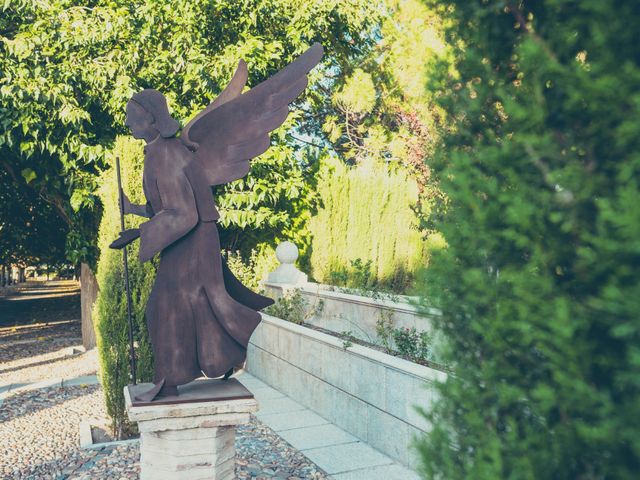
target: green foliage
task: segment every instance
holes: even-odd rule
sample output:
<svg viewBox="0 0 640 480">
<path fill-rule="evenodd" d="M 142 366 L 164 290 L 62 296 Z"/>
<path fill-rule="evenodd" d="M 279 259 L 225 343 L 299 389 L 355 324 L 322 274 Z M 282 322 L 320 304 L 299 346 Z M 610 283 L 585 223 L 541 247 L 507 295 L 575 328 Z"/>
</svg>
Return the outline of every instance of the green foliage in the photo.
<svg viewBox="0 0 640 480">
<path fill-rule="evenodd" d="M 281 68 L 314 41 L 321 41 L 327 52 L 326 66 L 334 70 L 349 64 L 373 43 L 371 35 L 382 13 L 378 2 L 272 0 L 243 2 L 196 0 L 92 2 L 18 0 L 5 2 L 0 20 L 0 155 L 2 168 L 22 178 L 23 186 L 33 189 L 56 205 L 56 211 L 76 234 L 68 244 L 73 260 L 94 256 L 96 224 L 100 216 L 96 194 L 100 172 L 107 167 L 106 156 L 117 134 L 125 134 L 125 105 L 132 93 L 151 86 L 165 93 L 174 116 L 183 122 L 215 98 L 230 79 L 239 58 L 247 59 L 252 87 Z M 227 232 L 222 236 L 223 246 L 247 252 L 257 244 L 287 233 L 297 223 L 296 210 L 302 197 L 301 171 L 291 146 L 300 146 L 287 136 L 287 146 L 272 149 L 258 160 L 247 179 L 217 191 Z M 308 118 L 310 127 L 316 124 L 313 112 L 330 102 L 330 94 L 319 89 L 311 92 L 310 108 L 296 108 L 296 115 Z M 280 133 L 279 144 L 285 136 L 285 128 Z"/>
<path fill-rule="evenodd" d="M 376 323 L 376 330 L 377 340 L 386 351 L 388 353 L 396 355 L 419 364 L 425 364 L 434 360 L 432 347 L 433 341 L 432 337 L 427 331 L 419 331 L 414 327 L 410 328 L 394 327 L 391 317 L 391 312 L 386 312 L 380 311 L 380 317 Z"/>
<path fill-rule="evenodd" d="M 265 313 L 296 324 L 302 324 L 307 317 L 306 311 L 307 303 L 299 289 L 295 289 L 284 292 L 284 294 L 276 299 L 275 303 L 264 309 Z"/>
<path fill-rule="evenodd" d="M 334 84 L 332 108 L 323 110 L 322 127 L 333 151 L 348 164 L 372 161 L 382 161 L 406 167 L 418 184 L 419 196 L 415 208 L 420 218 L 428 218 L 431 210 L 444 204 L 446 200 L 431 174 L 430 167 L 423 160 L 430 157 L 439 137 L 438 128 L 446 124 L 445 112 L 434 100 L 434 95 L 425 90 L 424 86 L 435 70 L 451 63 L 451 52 L 444 40 L 442 19 L 418 0 L 386 0 L 380 5 L 384 14 L 380 17 L 375 36 L 376 42 L 367 49 L 360 58 L 341 69 L 341 78 Z"/>
<path fill-rule="evenodd" d="M 395 171 L 387 166 L 371 162 L 351 167 L 331 158 L 326 158 L 319 174 L 318 185 L 318 194 L 321 206 L 310 222 L 310 229 L 313 235 L 311 261 L 313 277 L 321 282 L 365 289 L 385 289 L 403 293 L 410 286 L 416 269 L 425 265 L 428 255 L 423 235 L 417 228 L 418 221 L 412 208 L 418 197 L 418 190 L 415 182 L 400 170 Z"/>
<path fill-rule="evenodd" d="M 376 101 L 376 91 L 371 76 L 358 67 L 346 81 L 342 88 L 334 96 L 334 101 L 346 112 L 354 114 L 361 113 L 370 113 L 374 108 Z"/>
<path fill-rule="evenodd" d="M 353 346 L 355 340 L 356 341 L 358 340 L 357 339 L 351 330 L 347 330 L 349 331 L 343 331 L 341 332 L 342 342 L 342 346 L 345 350 Z"/>
<path fill-rule="evenodd" d="M 22 266 L 45 264 L 56 267 L 64 257 L 65 239 L 67 232 L 67 225 L 60 221 L 55 210 L 55 206 L 45 200 L 37 192 L 23 186 L 20 179 L 14 179 L 10 173 L 0 168 L 0 265 L 18 264 Z"/>
<path fill-rule="evenodd" d="M 282 295 L 276 299 L 274 304 L 263 310 L 268 314 L 296 324 L 302 324 L 308 319 L 316 315 L 320 315 L 324 307 L 324 301 L 318 298 L 313 304 L 309 304 L 302 294 L 300 289 L 285 290 Z"/>
<path fill-rule="evenodd" d="M 142 190 L 142 174 L 143 160 L 142 143 L 127 137 L 121 137 L 116 140 L 114 149 L 110 154 L 114 167 L 105 171 L 99 179 L 99 195 L 105 209 L 100 226 L 99 243 L 100 255 L 97 272 L 97 279 L 100 289 L 94 308 L 94 321 L 100 364 L 100 379 L 103 387 L 107 412 L 111 418 L 114 433 L 119 437 L 126 433 L 129 427 L 124 404 L 123 389 L 130 381 L 127 305 L 124 283 L 122 251 L 109 249 L 108 245 L 119 235 L 120 227 L 115 166 L 115 157 L 120 156 L 123 188 L 132 202 L 140 204 L 145 202 Z M 137 378 L 138 382 L 151 381 L 153 374 L 153 358 L 143 312 L 155 278 L 156 265 L 151 262 L 141 264 L 138 259 L 138 241 L 128 246 L 129 276 L 133 303 L 134 337 L 136 342 Z M 136 228 L 145 219 L 128 215 L 126 228 Z"/>
<path fill-rule="evenodd" d="M 418 332 L 415 327 L 410 328 L 397 328 L 393 330 L 392 334 L 398 354 L 417 363 L 423 363 L 428 360 L 432 360 L 432 353 L 431 346 L 432 340 L 428 332 Z"/>
<path fill-rule="evenodd" d="M 244 285 L 253 290 L 258 292 L 262 290 L 261 280 L 264 280 L 269 273 L 276 269 L 279 264 L 275 255 L 275 250 L 267 244 L 259 244 L 257 249 L 252 249 L 247 260 L 243 259 L 240 251 L 224 251 L 223 254 L 226 259 L 229 268 L 234 274 Z"/>
<path fill-rule="evenodd" d="M 630 27 L 640 22 L 638 2 L 589 0 L 577 2 L 438 1 L 451 20 L 450 42 L 456 46 L 458 78 L 434 77 L 433 91 L 443 88 L 442 103 L 456 127 L 444 137 L 437 168 L 450 202 L 449 214 L 435 227 L 442 231 L 449 246 L 434 257 L 426 278 L 428 298 L 444 312 L 439 326 L 448 339 L 448 360 L 455 373 L 442 385 L 440 398 L 431 415 L 433 429 L 421 444 L 426 478 L 468 479 L 626 479 L 636 478 L 640 467 L 640 291 L 640 135 L 640 68 L 638 64 L 638 30 Z"/>
<path fill-rule="evenodd" d="M 329 272 L 327 282 L 332 285 L 347 287 L 345 289 L 361 290 L 366 291 L 372 289 L 375 277 L 372 271 L 372 260 L 364 262 L 359 258 L 350 261 L 350 267 L 338 268 Z"/>
</svg>

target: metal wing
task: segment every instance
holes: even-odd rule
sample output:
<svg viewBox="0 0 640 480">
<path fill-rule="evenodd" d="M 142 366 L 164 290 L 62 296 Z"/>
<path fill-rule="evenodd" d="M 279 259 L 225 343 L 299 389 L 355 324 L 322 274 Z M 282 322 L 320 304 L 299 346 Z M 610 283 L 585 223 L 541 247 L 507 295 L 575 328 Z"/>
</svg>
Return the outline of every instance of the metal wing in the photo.
<svg viewBox="0 0 640 480">
<path fill-rule="evenodd" d="M 214 101 L 210 103 L 207 107 L 188 122 L 182 130 L 181 137 L 186 145 L 193 149 L 197 148 L 197 144 L 190 144 L 186 141 L 189 137 L 189 132 L 192 126 L 205 115 L 219 106 L 239 96 L 246 84 L 248 76 L 248 70 L 246 62 L 241 59 L 230 82 Z"/>
<path fill-rule="evenodd" d="M 218 99 L 192 120 L 184 130 L 181 137 L 186 145 L 195 151 L 195 157 L 210 185 L 219 185 L 241 178 L 249 172 L 249 160 L 265 152 L 270 145 L 269 133 L 280 126 L 285 120 L 289 112 L 288 106 L 307 86 L 307 73 L 321 60 L 323 53 L 322 45 L 316 43 L 289 65 L 268 79 L 246 92 L 235 96 L 231 93 L 221 103 L 214 105 Z M 236 79 L 237 71 L 232 81 Z"/>
</svg>

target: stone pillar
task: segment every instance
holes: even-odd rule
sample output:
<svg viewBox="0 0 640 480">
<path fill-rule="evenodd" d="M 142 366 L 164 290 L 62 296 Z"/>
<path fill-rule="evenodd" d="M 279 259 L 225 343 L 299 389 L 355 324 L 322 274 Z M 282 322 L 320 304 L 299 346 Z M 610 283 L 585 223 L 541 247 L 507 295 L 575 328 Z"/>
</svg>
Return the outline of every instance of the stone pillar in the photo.
<svg viewBox="0 0 640 480">
<path fill-rule="evenodd" d="M 140 452 L 141 480 L 233 480 L 235 476 L 235 442 L 236 426 L 249 422 L 251 412 L 257 411 L 258 406 L 255 399 L 222 400 L 191 403 L 181 403 L 133 406 L 129 387 L 125 387 L 125 399 L 129 419 L 138 423 L 140 435 Z"/>
</svg>

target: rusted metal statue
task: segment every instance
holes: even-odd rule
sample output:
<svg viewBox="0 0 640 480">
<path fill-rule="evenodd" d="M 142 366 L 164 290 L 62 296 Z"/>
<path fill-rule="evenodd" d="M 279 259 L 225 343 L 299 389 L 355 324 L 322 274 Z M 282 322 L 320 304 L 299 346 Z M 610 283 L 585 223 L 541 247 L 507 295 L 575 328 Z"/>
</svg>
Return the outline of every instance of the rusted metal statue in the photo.
<svg viewBox="0 0 640 480">
<path fill-rule="evenodd" d="M 324 49 L 316 44 L 271 78 L 242 94 L 247 78 L 247 65 L 241 60 L 230 83 L 215 100 L 189 122 L 178 138 L 179 123 L 170 116 L 165 98 L 159 91 L 149 89 L 135 94 L 127 104 L 127 125 L 135 138 L 146 140 L 143 183 L 147 205 L 134 205 L 123 195 L 124 212 L 150 218 L 138 228 L 126 230 L 111 244 L 111 248 L 122 248 L 140 237 L 139 259 L 144 263 L 160 252 L 160 262 L 154 286 L 147 304 L 145 314 L 155 359 L 154 387 L 138 398 L 149 401 L 158 396 L 178 395 L 177 387 L 204 375 L 211 378 L 230 375 L 234 366 L 245 360 L 249 337 L 262 319 L 257 311 L 269 305 L 273 301 L 249 290 L 231 273 L 220 255 L 220 244 L 216 221 L 220 217 L 213 201 L 211 186 L 223 184 L 243 177 L 249 172 L 249 161 L 267 150 L 270 145 L 269 133 L 283 124 L 289 112 L 288 106 L 307 86 L 307 74 L 321 59 Z"/>
</svg>

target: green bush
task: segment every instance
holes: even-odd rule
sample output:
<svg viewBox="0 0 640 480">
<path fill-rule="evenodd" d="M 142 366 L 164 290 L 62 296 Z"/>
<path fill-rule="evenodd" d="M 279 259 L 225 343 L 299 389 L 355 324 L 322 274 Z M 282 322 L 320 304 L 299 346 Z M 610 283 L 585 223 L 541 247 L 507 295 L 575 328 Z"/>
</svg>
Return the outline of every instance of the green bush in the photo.
<svg viewBox="0 0 640 480">
<path fill-rule="evenodd" d="M 129 426 L 125 411 L 123 389 L 130 381 L 127 305 L 124 285 L 122 251 L 109 249 L 108 245 L 117 237 L 120 230 L 115 163 L 115 157 L 119 156 L 121 165 L 123 188 L 132 202 L 140 204 L 146 203 L 142 190 L 143 151 L 141 143 L 127 137 L 118 137 L 111 153 L 112 167 L 105 171 L 100 178 L 100 196 L 104 209 L 99 231 L 99 256 L 97 278 L 100 289 L 94 308 L 94 318 L 100 365 L 100 378 L 104 392 L 107 412 L 111 418 L 114 434 L 120 437 L 127 433 Z M 138 260 L 138 241 L 128 247 L 130 285 L 133 300 L 134 334 L 137 358 L 137 378 L 138 382 L 151 381 L 153 374 L 153 358 L 144 317 L 144 309 L 154 281 L 156 265 L 152 262 L 141 264 Z M 145 219 L 128 215 L 126 219 L 126 228 L 138 226 Z"/>
<path fill-rule="evenodd" d="M 317 189 L 321 205 L 318 212 L 310 221 L 310 229 L 313 237 L 311 258 L 312 274 L 316 281 L 350 287 L 368 289 L 385 289 L 400 293 L 405 292 L 412 283 L 414 272 L 427 262 L 428 253 L 425 239 L 417 227 L 418 221 L 412 206 L 418 201 L 418 189 L 415 181 L 399 169 L 395 170 L 386 165 L 370 161 L 352 168 L 333 158 L 325 158 L 319 174 Z"/>
<path fill-rule="evenodd" d="M 276 302 L 264 309 L 265 313 L 296 324 L 303 324 L 309 318 L 320 313 L 325 305 L 322 299 L 310 306 L 301 293 L 300 288 L 286 291 L 274 301 Z"/>
<path fill-rule="evenodd" d="M 430 416 L 434 427 L 421 445 L 426 478 L 467 479 L 636 479 L 640 470 L 640 171 L 640 96 L 639 37 L 640 9 L 635 1 L 606 2 L 601 0 L 528 2 L 450 0 L 437 3 L 451 13 L 449 40 L 456 48 L 458 79 L 433 78 L 448 88 L 441 101 L 456 124 L 440 150 L 437 171 L 450 202 L 449 213 L 436 227 L 445 237 L 449 247 L 433 257 L 428 274 L 428 295 L 443 311 L 443 321 L 437 324 L 448 339 L 448 363 L 455 372 L 442 386 L 440 398 Z"/>
<path fill-rule="evenodd" d="M 380 311 L 380 317 L 376 323 L 376 343 L 383 347 L 387 353 L 396 355 L 419 364 L 426 364 L 435 360 L 432 346 L 434 341 L 432 337 L 427 331 L 419 331 L 414 327 L 410 328 L 404 327 L 395 327 L 391 318 L 391 312 Z"/>
<path fill-rule="evenodd" d="M 279 264 L 275 254 L 275 249 L 267 243 L 262 243 L 252 250 L 245 261 L 240 251 L 223 251 L 223 256 L 226 260 L 229 268 L 242 283 L 249 288 L 257 292 L 262 291 L 261 281 L 265 279 L 269 273 L 275 270 Z"/>
</svg>

